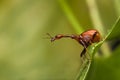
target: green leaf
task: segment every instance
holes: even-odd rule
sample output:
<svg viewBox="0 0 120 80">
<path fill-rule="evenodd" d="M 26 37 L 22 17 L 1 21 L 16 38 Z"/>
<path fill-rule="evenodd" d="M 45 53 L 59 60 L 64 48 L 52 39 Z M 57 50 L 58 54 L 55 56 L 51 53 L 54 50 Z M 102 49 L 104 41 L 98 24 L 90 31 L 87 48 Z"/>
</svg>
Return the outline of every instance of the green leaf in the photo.
<svg viewBox="0 0 120 80">
<path fill-rule="evenodd" d="M 95 45 L 95 48 L 92 53 L 93 53 L 94 56 L 95 53 L 99 48 L 105 41 L 105 40 L 109 39 L 116 36 L 113 36 L 116 34 L 117 35 L 118 32 L 119 34 L 120 24 L 120 16 L 116 21 L 114 25 L 113 24 L 113 28 L 112 26 L 111 28 L 106 36 L 102 41 Z"/>
<path fill-rule="evenodd" d="M 76 80 L 84 80 L 85 79 L 90 67 L 91 63 L 90 61 L 84 61 L 84 64 L 82 64 L 79 72 L 77 76 L 76 75 Z"/>
<path fill-rule="evenodd" d="M 87 79 L 90 80 L 102 80 L 100 79 L 105 80 L 114 80 L 112 79 L 117 80 L 119 80 L 120 78 L 120 76 L 117 74 L 120 74 L 120 65 L 118 64 L 119 62 L 120 53 L 119 55 L 120 51 L 120 47 L 118 47 L 113 53 L 111 57 L 103 59 L 104 58 L 100 59 L 96 59 L 94 62 L 93 67 L 91 67 L 90 71 L 88 76 Z M 103 43 L 106 39 L 111 39 L 117 37 L 119 33 L 120 25 L 120 16 L 115 23 L 106 36 L 103 40 L 104 41 L 102 41 L 98 44 L 97 44 L 95 48 L 94 53 L 95 55 L 95 53 L 98 49 Z M 92 71 L 91 70 L 93 70 L 94 67 L 95 71 L 96 72 Z M 96 75 L 91 75 L 91 74 L 95 74 Z M 105 74 L 107 75 L 102 75 Z"/>
<path fill-rule="evenodd" d="M 109 37 L 108 35 L 107 39 L 113 39 L 119 37 L 120 33 L 120 16 L 117 21 L 115 23 L 112 28 L 109 32 L 110 32 Z"/>
<path fill-rule="evenodd" d="M 87 80 L 120 80 L 120 75 L 119 77 L 120 71 L 120 63 L 119 65 L 120 61 L 120 53 L 119 55 L 120 51 L 120 46 L 113 52 L 112 56 L 111 56 L 108 58 L 103 58 L 105 59 L 101 58 L 103 59 L 99 58 L 97 58 L 93 61 L 95 62 L 93 63 L 91 68 L 86 79 Z"/>
<path fill-rule="evenodd" d="M 92 55 L 92 59 L 93 58 L 95 54 L 101 46 L 105 41 L 107 39 L 113 36 L 110 35 L 117 33 L 114 31 L 119 27 L 120 23 L 120 19 L 119 17 L 115 24 L 110 30 L 104 39 L 100 42 L 89 48 L 90 53 L 89 51 L 89 53 Z M 85 60 L 85 65 L 84 63 L 80 70 L 78 76 L 76 80 L 85 80 L 85 78 L 90 67 L 91 61 L 86 62 Z"/>
</svg>

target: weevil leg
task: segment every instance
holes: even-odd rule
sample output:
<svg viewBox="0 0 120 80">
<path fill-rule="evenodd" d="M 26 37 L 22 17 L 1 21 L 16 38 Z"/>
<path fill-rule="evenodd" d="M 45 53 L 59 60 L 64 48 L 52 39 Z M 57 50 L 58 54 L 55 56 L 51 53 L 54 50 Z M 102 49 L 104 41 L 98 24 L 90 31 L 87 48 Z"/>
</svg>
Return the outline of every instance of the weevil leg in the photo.
<svg viewBox="0 0 120 80">
<path fill-rule="evenodd" d="M 80 57 L 84 57 L 83 56 L 86 52 L 86 48 L 84 48 L 80 55 Z"/>
<path fill-rule="evenodd" d="M 91 56 L 88 51 L 86 51 L 86 54 L 85 55 L 86 55 L 86 57 L 87 57 L 88 61 L 91 61 L 92 59 Z M 90 45 L 93 43 L 90 41 L 87 43 Z M 87 49 L 86 49 L 87 50 Z M 87 56 L 88 56 L 88 57 Z"/>
<path fill-rule="evenodd" d="M 92 60 L 88 51 L 87 50 L 88 45 L 85 44 L 85 41 L 84 43 L 81 39 L 80 42 L 83 46 L 84 48 L 80 55 L 80 57 L 84 59 L 84 57 L 89 61 L 91 61 Z"/>
<path fill-rule="evenodd" d="M 87 45 L 85 43 L 85 41 L 84 43 L 81 39 L 80 41 L 80 45 L 81 43 L 84 48 L 80 55 L 81 58 L 86 52 L 87 50 Z"/>
</svg>

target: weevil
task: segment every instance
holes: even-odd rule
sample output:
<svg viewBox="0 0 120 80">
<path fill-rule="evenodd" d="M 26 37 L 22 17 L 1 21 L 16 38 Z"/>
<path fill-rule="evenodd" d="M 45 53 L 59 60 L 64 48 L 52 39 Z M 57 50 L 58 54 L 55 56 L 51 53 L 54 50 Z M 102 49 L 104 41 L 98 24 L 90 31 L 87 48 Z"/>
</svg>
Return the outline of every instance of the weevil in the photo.
<svg viewBox="0 0 120 80">
<path fill-rule="evenodd" d="M 62 38 L 70 38 L 75 40 L 85 48 L 83 50 L 80 55 L 81 58 L 84 54 L 85 56 L 86 50 L 87 52 L 87 47 L 91 45 L 92 43 L 96 43 L 100 41 L 101 40 L 101 36 L 99 32 L 97 30 L 93 29 L 85 31 L 79 35 L 74 34 L 70 35 L 59 34 L 53 37 L 48 33 L 46 34 L 50 37 L 51 41 L 52 42 L 56 40 L 58 40 Z"/>
</svg>

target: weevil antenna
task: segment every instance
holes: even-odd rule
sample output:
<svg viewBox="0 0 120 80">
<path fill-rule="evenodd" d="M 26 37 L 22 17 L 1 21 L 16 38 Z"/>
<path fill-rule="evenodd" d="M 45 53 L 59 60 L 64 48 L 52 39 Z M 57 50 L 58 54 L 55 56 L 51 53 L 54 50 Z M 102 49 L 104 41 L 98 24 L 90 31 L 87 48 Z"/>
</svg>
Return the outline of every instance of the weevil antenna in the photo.
<svg viewBox="0 0 120 80">
<path fill-rule="evenodd" d="M 51 39 L 51 43 L 52 42 L 56 39 L 49 34 L 49 33 L 46 33 L 49 37 Z"/>
<path fill-rule="evenodd" d="M 53 38 L 49 33 L 45 33 L 49 36 L 50 39 Z"/>
</svg>

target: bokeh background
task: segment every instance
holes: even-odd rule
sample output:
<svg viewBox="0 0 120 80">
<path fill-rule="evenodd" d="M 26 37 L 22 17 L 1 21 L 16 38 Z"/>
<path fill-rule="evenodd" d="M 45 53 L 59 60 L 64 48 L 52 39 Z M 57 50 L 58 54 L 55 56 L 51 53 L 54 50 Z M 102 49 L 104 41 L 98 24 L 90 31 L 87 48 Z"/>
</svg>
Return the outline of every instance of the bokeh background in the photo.
<svg viewBox="0 0 120 80">
<path fill-rule="evenodd" d="M 77 34 L 77 33 L 73 28 L 71 23 L 67 15 L 64 11 L 64 7 L 61 5 L 60 0 L 0 0 L 0 80 L 74 80 L 80 68 L 81 63 L 79 55 L 83 48 L 83 47 L 76 42 L 76 41 L 69 39 L 64 39 L 51 43 L 50 40 L 45 38 L 48 37 L 45 33 L 49 33 L 54 36 L 55 35 L 60 33 L 65 34 Z M 117 71 L 115 67 L 120 66 L 119 63 L 120 58 L 119 60 L 116 56 L 113 57 L 118 59 L 117 60 L 111 59 L 107 59 L 107 61 L 100 61 L 98 60 L 93 66 L 95 67 L 90 69 L 90 72 L 87 77 L 87 80 L 107 80 L 105 79 L 114 80 L 118 80 L 120 79 L 119 75 L 120 71 L 120 67 L 117 67 Z M 95 0 L 63 0 L 67 3 L 74 14 L 74 15 L 84 30 L 93 28 L 97 28 L 97 27 L 94 23 L 95 19 L 94 19 L 90 17 L 96 15 L 96 13 L 89 12 L 95 7 L 90 8 L 90 4 Z M 97 9 L 103 26 L 99 25 L 97 26 L 101 26 L 105 33 L 112 25 L 113 25 L 120 14 L 120 0 L 96 0 Z M 116 42 L 116 40 L 118 45 L 120 37 L 118 39 L 119 33 L 118 36 L 113 37 L 111 42 L 109 42 L 110 46 L 109 44 L 110 49 Z M 114 67 L 106 66 L 106 63 L 116 66 Z M 116 54 L 120 52 L 118 47 L 119 45 L 113 47 L 117 47 L 117 49 Z M 118 65 L 112 64 L 112 61 L 114 64 L 114 60 Z M 101 67 L 104 64 L 105 68 Z M 103 74 L 108 72 L 110 73 L 108 74 Z M 102 73 L 101 69 L 102 68 L 103 72 Z M 109 71 L 104 71 L 107 69 Z M 110 79 L 109 75 L 111 75 Z"/>
</svg>

